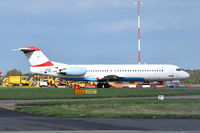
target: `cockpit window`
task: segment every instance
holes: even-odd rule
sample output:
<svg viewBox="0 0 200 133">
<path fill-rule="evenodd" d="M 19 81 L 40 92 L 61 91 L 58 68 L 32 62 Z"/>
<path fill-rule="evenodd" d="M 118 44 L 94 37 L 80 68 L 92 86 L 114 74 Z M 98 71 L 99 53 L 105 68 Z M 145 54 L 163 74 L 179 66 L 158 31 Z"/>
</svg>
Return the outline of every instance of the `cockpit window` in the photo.
<svg viewBox="0 0 200 133">
<path fill-rule="evenodd" d="M 182 71 L 184 69 L 178 68 L 177 67 L 176 71 Z"/>
</svg>

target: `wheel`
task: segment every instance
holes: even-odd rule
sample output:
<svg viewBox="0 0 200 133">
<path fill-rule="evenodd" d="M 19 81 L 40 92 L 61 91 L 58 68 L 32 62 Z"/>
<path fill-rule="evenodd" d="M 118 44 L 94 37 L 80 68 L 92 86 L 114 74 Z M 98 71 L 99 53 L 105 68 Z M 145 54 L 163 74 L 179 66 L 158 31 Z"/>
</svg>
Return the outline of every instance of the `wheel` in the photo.
<svg viewBox="0 0 200 133">
<path fill-rule="evenodd" d="M 98 83 L 97 86 L 97 88 L 103 88 L 103 83 Z"/>
<path fill-rule="evenodd" d="M 110 88 L 110 85 L 108 83 L 104 83 L 104 88 Z"/>
<path fill-rule="evenodd" d="M 39 87 L 44 88 L 47 86 L 43 85 Z"/>
</svg>

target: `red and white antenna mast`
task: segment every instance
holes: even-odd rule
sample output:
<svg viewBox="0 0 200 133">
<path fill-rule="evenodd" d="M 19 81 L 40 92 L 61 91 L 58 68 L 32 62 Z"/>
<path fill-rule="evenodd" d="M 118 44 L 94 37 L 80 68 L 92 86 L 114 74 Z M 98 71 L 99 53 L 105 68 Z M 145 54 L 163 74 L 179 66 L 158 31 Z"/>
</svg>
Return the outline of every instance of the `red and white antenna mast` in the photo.
<svg viewBox="0 0 200 133">
<path fill-rule="evenodd" d="M 137 2 L 134 3 L 138 5 L 138 64 L 141 64 L 141 43 L 140 38 L 141 40 L 141 33 L 140 28 L 141 30 L 141 24 L 140 11 L 140 5 L 144 4 L 141 2 L 140 1 L 141 0 L 137 0 L 139 1 Z"/>
</svg>

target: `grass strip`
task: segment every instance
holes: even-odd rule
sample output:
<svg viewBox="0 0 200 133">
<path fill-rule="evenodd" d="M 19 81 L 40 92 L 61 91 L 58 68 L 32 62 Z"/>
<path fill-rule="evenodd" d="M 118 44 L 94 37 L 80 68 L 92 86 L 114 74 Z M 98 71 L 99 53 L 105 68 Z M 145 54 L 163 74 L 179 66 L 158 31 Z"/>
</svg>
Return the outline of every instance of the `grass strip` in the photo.
<svg viewBox="0 0 200 133">
<path fill-rule="evenodd" d="M 200 95 L 200 89 L 175 89 L 161 88 L 163 89 L 154 88 L 148 89 L 150 88 L 120 88 L 98 89 L 98 94 L 96 95 L 75 95 L 72 88 L 1 88 L 0 91 L 0 100 L 22 100 L 27 99 L 25 100 L 44 99 L 77 99 L 82 98 L 80 99 L 89 98 L 105 98 L 124 97 L 144 97 L 157 96 L 161 94 L 167 96 L 171 96 L 190 95 Z"/>
<path fill-rule="evenodd" d="M 123 100 L 119 99 L 118 100 L 88 101 L 84 101 L 62 102 L 46 102 L 34 103 L 18 104 L 19 107 L 16 110 L 33 114 L 48 116 L 59 117 L 73 118 L 74 117 L 83 118 L 87 117 L 88 118 L 185 118 L 200 118 L 200 99 L 187 99 L 169 100 L 159 101 L 155 99 L 147 99 L 135 100 L 127 99 Z"/>
</svg>

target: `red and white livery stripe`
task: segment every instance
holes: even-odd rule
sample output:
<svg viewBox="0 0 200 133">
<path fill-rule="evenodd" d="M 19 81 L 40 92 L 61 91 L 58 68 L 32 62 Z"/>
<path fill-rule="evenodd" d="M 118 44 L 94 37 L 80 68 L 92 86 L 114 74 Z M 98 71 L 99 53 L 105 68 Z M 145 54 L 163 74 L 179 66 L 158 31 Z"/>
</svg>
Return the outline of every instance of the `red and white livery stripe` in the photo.
<svg viewBox="0 0 200 133">
<path fill-rule="evenodd" d="M 43 67 L 54 66 L 54 64 L 50 61 L 47 62 L 42 64 L 31 66 L 34 67 Z"/>
<path fill-rule="evenodd" d="M 140 5 L 143 4 L 139 1 L 141 0 L 138 0 L 137 4 L 138 6 L 138 64 L 141 64 L 141 46 L 140 42 L 141 44 L 140 38 L 141 40 L 141 32 L 140 30 L 141 28 L 140 29 L 141 25 L 140 10 Z"/>
<path fill-rule="evenodd" d="M 25 47 L 23 48 L 30 49 L 34 49 L 36 51 L 42 51 L 38 48 L 33 46 L 28 46 L 30 47 Z"/>
<path fill-rule="evenodd" d="M 23 51 L 26 56 L 27 57 L 29 61 L 33 68 L 34 67 L 47 67 L 55 65 L 43 54 L 43 53 L 39 48 L 32 46 L 27 46 L 29 47 L 24 47 L 17 50 L 22 51 Z"/>
</svg>

